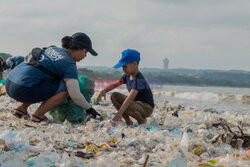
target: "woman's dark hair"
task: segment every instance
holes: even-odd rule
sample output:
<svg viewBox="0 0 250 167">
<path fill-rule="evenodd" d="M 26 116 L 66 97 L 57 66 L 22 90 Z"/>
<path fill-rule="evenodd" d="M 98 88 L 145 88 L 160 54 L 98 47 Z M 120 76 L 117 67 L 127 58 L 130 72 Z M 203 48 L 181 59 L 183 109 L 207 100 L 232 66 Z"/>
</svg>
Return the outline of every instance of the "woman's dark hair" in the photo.
<svg viewBox="0 0 250 167">
<path fill-rule="evenodd" d="M 84 33 L 78 32 L 76 33 L 75 33 L 71 36 L 67 36 L 63 37 L 61 41 L 62 43 L 62 47 L 66 49 L 76 50 L 80 50 L 85 49 L 89 52 L 94 56 L 96 56 L 98 55 L 95 50 L 93 50 L 91 41 L 90 38 Z"/>
<path fill-rule="evenodd" d="M 72 37 L 70 36 L 66 36 L 61 39 L 62 47 L 66 49 L 79 50 L 83 49 L 85 48 L 76 43 L 72 41 Z"/>
</svg>

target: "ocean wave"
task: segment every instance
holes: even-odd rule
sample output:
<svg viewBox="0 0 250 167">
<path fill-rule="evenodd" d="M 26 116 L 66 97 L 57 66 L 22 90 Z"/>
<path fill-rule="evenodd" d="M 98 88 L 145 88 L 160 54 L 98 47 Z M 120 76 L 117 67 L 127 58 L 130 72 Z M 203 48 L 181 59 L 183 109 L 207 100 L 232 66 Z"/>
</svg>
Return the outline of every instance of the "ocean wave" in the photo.
<svg viewBox="0 0 250 167">
<path fill-rule="evenodd" d="M 185 99 L 192 100 L 204 101 L 219 102 L 235 103 L 240 104 L 245 104 L 250 105 L 250 95 L 242 94 L 221 93 L 203 92 L 190 92 L 168 91 L 164 91 L 164 93 L 166 96 L 170 96 L 172 97 Z M 163 93 L 162 91 L 161 95 Z"/>
</svg>

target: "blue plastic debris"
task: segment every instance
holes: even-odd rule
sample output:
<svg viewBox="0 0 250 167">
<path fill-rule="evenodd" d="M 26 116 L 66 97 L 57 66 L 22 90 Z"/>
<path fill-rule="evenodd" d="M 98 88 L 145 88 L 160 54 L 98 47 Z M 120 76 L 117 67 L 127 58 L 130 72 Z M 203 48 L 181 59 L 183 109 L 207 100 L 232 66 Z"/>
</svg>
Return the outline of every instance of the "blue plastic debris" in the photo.
<svg viewBox="0 0 250 167">
<path fill-rule="evenodd" d="M 170 130 L 170 134 L 177 135 L 183 135 L 183 132 L 180 132 L 178 128 L 173 129 L 171 132 Z"/>
<path fill-rule="evenodd" d="M 69 142 L 65 143 L 67 146 L 74 146 L 74 143 L 71 141 L 67 141 Z"/>
<path fill-rule="evenodd" d="M 134 124 L 133 127 L 138 127 L 138 125 L 136 124 Z"/>
<path fill-rule="evenodd" d="M 14 152 L 18 152 L 22 150 L 24 147 L 24 145 L 20 145 L 14 148 Z"/>
<path fill-rule="evenodd" d="M 102 124 L 101 122 L 99 125 L 100 128 L 103 128 L 104 126 L 103 122 Z"/>
</svg>

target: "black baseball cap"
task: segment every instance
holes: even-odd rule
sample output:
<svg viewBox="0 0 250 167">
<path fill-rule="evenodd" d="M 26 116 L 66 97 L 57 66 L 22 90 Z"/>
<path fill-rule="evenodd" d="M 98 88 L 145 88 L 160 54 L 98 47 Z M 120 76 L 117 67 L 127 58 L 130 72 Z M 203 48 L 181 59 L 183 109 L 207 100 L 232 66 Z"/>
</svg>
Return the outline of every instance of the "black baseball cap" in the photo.
<svg viewBox="0 0 250 167">
<path fill-rule="evenodd" d="M 72 35 L 72 42 L 79 45 L 80 46 L 87 49 L 88 53 L 89 51 L 93 56 L 97 56 L 98 55 L 96 51 L 92 48 L 92 43 L 90 39 L 86 34 L 81 32 L 78 32 Z"/>
</svg>

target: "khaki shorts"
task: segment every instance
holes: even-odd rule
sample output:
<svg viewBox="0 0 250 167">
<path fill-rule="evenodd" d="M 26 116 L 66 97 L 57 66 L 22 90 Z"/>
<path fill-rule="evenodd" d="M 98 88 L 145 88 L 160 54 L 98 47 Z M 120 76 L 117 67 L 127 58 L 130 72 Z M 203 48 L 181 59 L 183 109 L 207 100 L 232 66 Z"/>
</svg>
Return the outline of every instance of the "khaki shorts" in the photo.
<svg viewBox="0 0 250 167">
<path fill-rule="evenodd" d="M 149 104 L 139 101 L 132 101 L 128 108 L 128 110 L 137 111 L 145 118 L 150 116 L 152 114 L 153 110 L 153 109 Z M 116 100 L 118 103 L 123 104 L 123 103 L 127 97 L 126 95 L 116 92 L 113 92 L 112 95 Z"/>
</svg>

